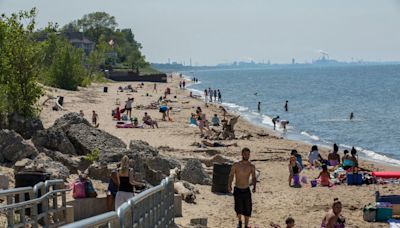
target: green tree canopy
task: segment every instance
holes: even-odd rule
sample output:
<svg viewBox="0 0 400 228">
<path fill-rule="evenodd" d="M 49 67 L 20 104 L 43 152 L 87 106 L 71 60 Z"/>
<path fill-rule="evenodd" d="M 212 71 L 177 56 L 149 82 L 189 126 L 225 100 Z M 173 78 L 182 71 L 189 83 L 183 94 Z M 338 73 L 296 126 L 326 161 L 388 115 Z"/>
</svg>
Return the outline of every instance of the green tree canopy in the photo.
<svg viewBox="0 0 400 228">
<path fill-rule="evenodd" d="M 95 12 L 83 16 L 81 19 L 77 20 L 76 24 L 78 28 L 82 28 L 83 31 L 86 37 L 97 43 L 98 43 L 99 39 L 101 35 L 110 36 L 114 32 L 117 25 L 116 21 L 114 16 L 110 16 L 108 13 L 102 12 Z"/>
<path fill-rule="evenodd" d="M 2 15 L 0 19 L 0 85 L 2 93 L 0 97 L 0 106 L 4 109 L 0 111 L 10 114 L 17 113 L 27 117 L 31 117 L 36 115 L 38 110 L 36 103 L 42 94 L 42 87 L 36 82 L 40 71 L 40 64 L 41 62 L 39 45 L 33 41 L 32 36 L 35 25 L 36 8 L 33 8 L 30 12 L 24 11 L 14 14 L 9 17 Z"/>
</svg>

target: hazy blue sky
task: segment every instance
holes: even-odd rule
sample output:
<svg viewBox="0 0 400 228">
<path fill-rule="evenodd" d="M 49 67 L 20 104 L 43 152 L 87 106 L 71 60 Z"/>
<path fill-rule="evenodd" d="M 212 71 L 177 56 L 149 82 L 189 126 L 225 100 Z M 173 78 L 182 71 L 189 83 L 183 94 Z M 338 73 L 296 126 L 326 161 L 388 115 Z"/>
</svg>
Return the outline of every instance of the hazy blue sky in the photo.
<svg viewBox="0 0 400 228">
<path fill-rule="evenodd" d="M 36 6 L 39 12 L 38 19 L 39 27 L 44 27 L 48 21 L 57 22 L 62 25 L 91 12 L 104 11 L 115 16 L 120 28 L 132 28 L 137 40 L 143 44 L 143 52 L 150 62 L 167 62 L 169 57 L 173 61 L 189 63 L 190 56 L 193 64 L 212 64 L 230 62 L 237 60 L 270 61 L 274 63 L 290 62 L 293 57 L 298 62 L 310 61 L 319 57 L 318 49 L 326 51 L 332 58 L 349 61 L 353 58 L 377 61 L 400 61 L 400 1 L 392 0 L 336 0 L 332 1 L 316 0 L 278 0 L 274 1 L 262 0 L 117 0 L 0 0 L 0 12 L 9 13 Z"/>
</svg>

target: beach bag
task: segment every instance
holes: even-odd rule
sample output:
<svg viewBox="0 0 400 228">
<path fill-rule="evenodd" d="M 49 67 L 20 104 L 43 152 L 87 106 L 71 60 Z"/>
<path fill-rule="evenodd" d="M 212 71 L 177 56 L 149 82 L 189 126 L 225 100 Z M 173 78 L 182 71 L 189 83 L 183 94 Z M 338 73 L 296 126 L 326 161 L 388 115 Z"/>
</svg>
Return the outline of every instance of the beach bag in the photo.
<svg viewBox="0 0 400 228">
<path fill-rule="evenodd" d="M 93 198 L 97 197 L 97 194 L 95 190 L 91 181 L 89 180 L 88 179 L 85 183 L 85 189 L 86 197 Z"/>
<path fill-rule="evenodd" d="M 376 216 L 377 208 L 374 206 L 370 204 L 368 205 L 366 205 L 363 210 L 363 217 L 364 221 L 371 222 L 375 222 L 376 220 Z"/>
<path fill-rule="evenodd" d="M 78 178 L 72 184 L 72 188 L 73 198 L 77 199 L 78 198 L 84 198 L 86 197 L 85 182 Z"/>
</svg>

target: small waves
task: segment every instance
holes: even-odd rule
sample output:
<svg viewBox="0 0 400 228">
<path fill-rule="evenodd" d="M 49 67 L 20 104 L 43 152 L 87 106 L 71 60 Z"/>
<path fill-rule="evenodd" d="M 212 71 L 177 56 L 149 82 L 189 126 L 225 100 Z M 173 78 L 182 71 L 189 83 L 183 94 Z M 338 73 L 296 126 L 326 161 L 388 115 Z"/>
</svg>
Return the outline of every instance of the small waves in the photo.
<svg viewBox="0 0 400 228">
<path fill-rule="evenodd" d="M 301 134 L 308 137 L 313 140 L 316 141 L 320 141 L 320 138 L 318 136 L 307 133 L 309 132 L 303 131 L 302 130 Z"/>
</svg>

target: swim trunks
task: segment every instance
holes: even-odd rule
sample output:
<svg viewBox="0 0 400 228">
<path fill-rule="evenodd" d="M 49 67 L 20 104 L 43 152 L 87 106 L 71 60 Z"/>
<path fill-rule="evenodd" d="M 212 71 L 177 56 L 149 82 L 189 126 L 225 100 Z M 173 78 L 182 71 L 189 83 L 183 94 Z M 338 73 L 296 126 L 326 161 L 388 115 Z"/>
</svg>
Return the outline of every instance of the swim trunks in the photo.
<svg viewBox="0 0 400 228">
<path fill-rule="evenodd" d="M 235 186 L 233 196 L 234 194 L 235 212 L 238 214 L 250 217 L 251 216 L 252 208 L 252 202 L 250 188 L 242 189 L 236 187 Z"/>
</svg>

